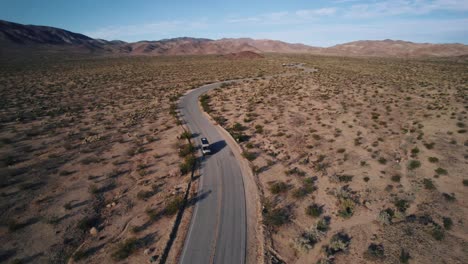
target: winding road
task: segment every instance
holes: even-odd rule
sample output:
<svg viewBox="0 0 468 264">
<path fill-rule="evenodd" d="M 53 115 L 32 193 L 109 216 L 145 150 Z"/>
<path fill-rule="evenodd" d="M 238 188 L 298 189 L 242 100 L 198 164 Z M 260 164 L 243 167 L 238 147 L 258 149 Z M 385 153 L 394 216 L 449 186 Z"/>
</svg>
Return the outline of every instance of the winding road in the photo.
<svg viewBox="0 0 468 264">
<path fill-rule="evenodd" d="M 181 118 L 185 121 L 187 126 L 194 135 L 195 145 L 200 145 L 200 137 L 206 137 L 211 145 L 212 155 L 204 157 L 201 164 L 201 175 L 198 192 L 199 199 L 196 203 L 180 261 L 180 263 L 233 263 L 238 264 L 245 263 L 246 259 L 247 227 L 245 194 L 241 168 L 232 151 L 214 125 L 201 111 L 198 104 L 198 97 L 208 91 L 219 87 L 222 83 L 213 83 L 193 90 L 181 98 L 179 105 Z"/>
<path fill-rule="evenodd" d="M 248 185 L 249 192 L 256 191 L 256 187 L 252 183 L 245 185 L 240 164 L 230 147 L 223 138 L 222 134 L 202 111 L 199 106 L 199 97 L 210 90 L 218 88 L 224 83 L 238 82 L 254 78 L 246 78 L 215 83 L 202 86 L 189 92 L 181 98 L 179 102 L 180 116 L 194 136 L 195 145 L 200 145 L 200 137 L 206 137 L 211 144 L 212 155 L 204 157 L 201 164 L 201 176 L 197 195 L 198 199 L 195 206 L 189 229 L 182 252 L 180 264 L 201 263 L 241 264 L 246 262 L 248 252 L 255 252 L 258 241 L 254 241 L 256 220 L 255 200 L 246 205 L 246 192 L 244 187 Z M 310 74 L 318 70 L 311 68 L 307 68 L 303 62 L 292 66 Z M 274 76 L 283 76 L 292 74 L 285 73 Z M 252 194 L 248 193 L 247 197 L 253 198 Z"/>
</svg>

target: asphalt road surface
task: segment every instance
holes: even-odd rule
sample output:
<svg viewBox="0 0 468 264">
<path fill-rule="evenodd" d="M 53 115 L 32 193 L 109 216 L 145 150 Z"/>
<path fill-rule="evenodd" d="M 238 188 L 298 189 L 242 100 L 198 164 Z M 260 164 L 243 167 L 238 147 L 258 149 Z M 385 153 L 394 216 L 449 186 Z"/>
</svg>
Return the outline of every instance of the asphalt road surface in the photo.
<svg viewBox="0 0 468 264">
<path fill-rule="evenodd" d="M 198 105 L 200 95 L 212 89 L 219 87 L 221 83 L 216 83 L 203 86 L 190 92 L 181 98 L 179 105 L 181 117 L 194 135 L 193 139 L 196 146 L 200 145 L 200 137 L 206 137 L 210 143 L 212 154 L 204 157 L 201 164 L 201 175 L 197 197 L 192 218 L 180 260 L 181 264 L 190 263 L 218 263 L 227 264 L 231 263 L 240 264 L 245 263 L 246 257 L 246 243 L 247 239 L 246 226 L 246 203 L 241 169 L 231 150 L 213 124 L 203 114 Z"/>
</svg>

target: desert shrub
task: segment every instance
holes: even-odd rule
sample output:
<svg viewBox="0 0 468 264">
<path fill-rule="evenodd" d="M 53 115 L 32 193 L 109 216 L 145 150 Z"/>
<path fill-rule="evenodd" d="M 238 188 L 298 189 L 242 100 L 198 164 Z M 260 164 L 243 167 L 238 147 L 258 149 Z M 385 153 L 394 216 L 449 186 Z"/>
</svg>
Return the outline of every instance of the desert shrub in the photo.
<svg viewBox="0 0 468 264">
<path fill-rule="evenodd" d="M 378 160 L 379 163 L 382 164 L 386 164 L 387 162 L 387 161 L 384 157 L 380 157 Z"/>
<path fill-rule="evenodd" d="M 238 142 L 244 142 L 249 140 L 249 136 L 246 135 L 241 132 L 238 132 L 230 131 L 231 136 Z"/>
<path fill-rule="evenodd" d="M 308 191 L 303 187 L 299 187 L 295 189 L 292 194 L 294 198 L 301 198 L 305 197 L 308 193 Z"/>
<path fill-rule="evenodd" d="M 347 150 L 343 148 L 339 148 L 337 151 L 337 153 L 343 153 Z"/>
<path fill-rule="evenodd" d="M 340 182 L 348 182 L 352 181 L 353 176 L 351 175 L 339 175 L 338 178 Z"/>
<path fill-rule="evenodd" d="M 94 195 L 99 193 L 99 187 L 98 189 L 97 185 L 93 184 L 91 184 L 88 188 L 89 193 Z"/>
<path fill-rule="evenodd" d="M 256 159 L 256 154 L 252 152 L 244 151 L 243 150 L 242 155 L 243 157 L 250 161 L 252 161 Z"/>
<path fill-rule="evenodd" d="M 362 179 L 366 182 L 367 182 L 371 179 L 367 176 L 366 176 Z"/>
<path fill-rule="evenodd" d="M 328 256 L 334 255 L 340 252 L 343 252 L 347 250 L 349 246 L 351 239 L 346 233 L 341 232 L 332 236 L 330 243 L 326 248 L 325 250 Z"/>
<path fill-rule="evenodd" d="M 184 131 L 180 136 L 181 139 L 188 139 L 192 138 L 192 134 L 190 132 L 186 131 Z"/>
<path fill-rule="evenodd" d="M 142 190 L 137 193 L 137 198 L 141 200 L 145 200 L 149 198 L 154 194 L 153 191 L 148 191 Z"/>
<path fill-rule="evenodd" d="M 164 209 L 164 214 L 168 216 L 170 216 L 176 214 L 179 209 L 183 206 L 183 202 L 184 200 L 181 194 L 170 199 Z"/>
<path fill-rule="evenodd" d="M 89 217 L 90 216 L 84 216 L 77 224 L 77 228 L 83 231 L 87 231 L 93 227 L 95 227 L 97 226 L 99 222 L 99 218 L 97 216 L 93 216 Z"/>
<path fill-rule="evenodd" d="M 241 124 L 237 122 L 231 127 L 232 132 L 233 131 L 236 131 L 237 132 L 245 130 L 245 127 Z"/>
<path fill-rule="evenodd" d="M 75 261 L 79 261 L 88 257 L 89 253 L 83 250 L 79 250 L 77 251 L 73 254 L 72 259 Z"/>
<path fill-rule="evenodd" d="M 394 216 L 394 212 L 391 208 L 387 208 L 387 209 L 380 211 L 378 218 L 379 222 L 385 225 L 387 225 L 391 224 L 392 220 Z"/>
<path fill-rule="evenodd" d="M 315 203 L 312 204 L 306 207 L 305 211 L 307 215 L 314 217 L 319 217 L 323 212 L 323 206 L 321 206 Z"/>
<path fill-rule="evenodd" d="M 425 143 L 424 146 L 428 149 L 433 149 L 433 148 L 435 144 L 436 143 Z"/>
<path fill-rule="evenodd" d="M 354 211 L 355 203 L 354 201 L 348 198 L 342 198 L 344 199 L 340 199 L 340 204 L 338 213 L 341 217 L 345 218 L 349 218 L 353 215 Z"/>
<path fill-rule="evenodd" d="M 8 224 L 8 230 L 11 232 L 17 231 L 17 230 L 21 229 L 24 225 L 13 219 L 11 219 L 10 221 L 9 219 L 7 226 Z"/>
<path fill-rule="evenodd" d="M 270 191 L 274 194 L 282 193 L 287 191 L 288 187 L 288 186 L 285 182 L 279 181 L 281 182 L 276 182 L 270 185 Z"/>
<path fill-rule="evenodd" d="M 184 145 L 180 147 L 179 152 L 179 156 L 181 157 L 185 157 L 191 154 L 195 151 L 195 149 L 192 144 L 184 144 Z"/>
<path fill-rule="evenodd" d="M 244 146 L 246 146 L 246 148 L 251 149 L 255 147 L 252 143 L 248 142 L 250 143 L 248 143 Z"/>
<path fill-rule="evenodd" d="M 296 167 L 293 168 L 285 171 L 286 176 L 287 175 L 295 175 L 293 174 L 300 176 L 305 176 L 306 174 L 306 172 L 302 171 L 302 170 Z"/>
<path fill-rule="evenodd" d="M 397 174 L 395 176 L 394 174 L 391 178 L 392 181 L 395 182 L 400 182 L 401 176 Z"/>
<path fill-rule="evenodd" d="M 436 163 L 440 160 L 436 157 L 429 157 L 428 160 L 430 163 Z"/>
<path fill-rule="evenodd" d="M 119 261 L 125 259 L 138 249 L 140 243 L 139 242 L 136 238 L 128 238 L 123 242 L 119 243 L 114 251 L 111 255 L 114 260 Z"/>
<path fill-rule="evenodd" d="M 88 165 L 92 163 L 97 163 L 101 160 L 98 157 L 94 156 L 90 156 L 83 158 L 81 161 L 82 164 L 87 165 Z"/>
<path fill-rule="evenodd" d="M 462 182 L 464 186 L 468 186 L 468 179 L 464 179 Z"/>
<path fill-rule="evenodd" d="M 303 248 L 307 250 L 308 250 L 312 249 L 315 244 L 320 241 L 320 235 L 317 231 L 316 229 L 312 228 L 311 230 L 305 231 L 300 234 L 299 238 L 296 239 L 296 242 Z"/>
<path fill-rule="evenodd" d="M 255 128 L 255 133 L 259 134 L 263 133 L 264 129 L 263 131 L 263 126 L 261 125 L 256 125 Z"/>
<path fill-rule="evenodd" d="M 169 108 L 169 114 L 175 118 L 177 118 L 177 105 L 176 103 L 172 103 Z"/>
<path fill-rule="evenodd" d="M 184 162 L 183 163 L 179 165 L 180 172 L 183 174 L 187 174 L 187 173 L 191 172 L 192 169 L 194 165 L 195 165 L 196 159 L 193 155 L 189 155 L 184 158 Z"/>
<path fill-rule="evenodd" d="M 70 175 L 74 173 L 74 171 L 62 170 L 64 171 L 60 171 L 59 174 L 61 176 L 66 176 Z"/>
<path fill-rule="evenodd" d="M 448 173 L 448 171 L 444 169 L 439 167 L 440 168 L 438 168 L 434 171 L 439 175 L 447 175 Z"/>
<path fill-rule="evenodd" d="M 436 189 L 436 188 L 432 180 L 430 179 L 425 178 L 424 180 L 423 178 L 423 182 L 425 189 L 432 190 Z"/>
<path fill-rule="evenodd" d="M 401 249 L 400 255 L 399 257 L 400 263 L 405 264 L 409 263 L 409 259 L 411 258 L 410 254 L 405 249 Z"/>
<path fill-rule="evenodd" d="M 202 107 L 204 111 L 208 113 L 212 112 L 212 110 L 210 104 L 210 96 L 206 94 L 205 94 L 201 96 L 200 97 L 200 102 Z"/>
<path fill-rule="evenodd" d="M 328 231 L 330 223 L 330 218 L 328 217 L 324 217 L 319 220 L 316 225 L 316 229 L 319 231 L 324 232 Z"/>
<path fill-rule="evenodd" d="M 438 241 L 443 240 L 445 236 L 444 230 L 438 225 L 436 225 L 432 228 L 431 233 L 432 237 Z"/>
<path fill-rule="evenodd" d="M 285 208 L 275 208 L 271 210 L 267 210 L 264 214 L 264 223 L 268 226 L 273 227 L 277 227 L 285 224 L 289 222 L 291 216 L 289 210 Z"/>
<path fill-rule="evenodd" d="M 416 156 L 420 151 L 418 147 L 416 147 L 412 149 L 411 152 L 412 156 Z"/>
<path fill-rule="evenodd" d="M 401 212 L 405 212 L 409 207 L 409 202 L 407 200 L 403 199 L 396 199 L 394 202 L 395 207 Z"/>
<path fill-rule="evenodd" d="M 443 225 L 446 230 L 450 230 L 452 228 L 453 224 L 453 220 L 449 217 L 443 217 Z"/>
<path fill-rule="evenodd" d="M 409 160 L 408 167 L 411 171 L 412 170 L 420 167 L 421 165 L 420 161 L 416 160 L 411 160 L 410 162 Z"/>
<path fill-rule="evenodd" d="M 224 126 L 226 124 L 227 120 L 225 117 L 221 116 L 216 116 L 212 118 L 217 122 L 215 123 L 217 123 L 222 126 Z"/>
<path fill-rule="evenodd" d="M 456 200 L 455 194 L 454 193 L 450 194 L 446 193 L 443 193 L 442 195 L 447 201 L 452 202 Z"/>
<path fill-rule="evenodd" d="M 68 203 L 65 203 L 63 207 L 64 207 L 64 209 L 68 210 L 72 209 L 72 203 L 70 202 L 66 202 Z"/>
<path fill-rule="evenodd" d="M 373 260 L 383 259 L 385 257 L 384 252 L 384 246 L 381 244 L 379 244 L 371 243 L 368 247 L 367 251 L 365 253 L 365 257 L 366 257 Z"/>
<path fill-rule="evenodd" d="M 314 185 L 314 181 L 311 178 L 303 180 L 303 186 L 300 187 L 294 190 L 292 195 L 296 198 L 302 198 L 316 190 L 316 188 Z"/>
</svg>

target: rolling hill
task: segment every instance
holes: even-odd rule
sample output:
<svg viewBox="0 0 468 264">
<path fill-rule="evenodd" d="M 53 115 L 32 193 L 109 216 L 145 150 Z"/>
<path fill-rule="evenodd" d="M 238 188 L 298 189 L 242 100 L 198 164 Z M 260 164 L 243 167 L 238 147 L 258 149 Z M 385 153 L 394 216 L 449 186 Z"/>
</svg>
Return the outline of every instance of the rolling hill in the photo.
<svg viewBox="0 0 468 264">
<path fill-rule="evenodd" d="M 188 55 L 221 54 L 237 53 L 248 51 L 258 53 L 305 53 L 350 56 L 384 56 L 407 57 L 424 57 L 429 56 L 446 57 L 468 55 L 468 46 L 463 44 L 442 44 L 416 43 L 398 40 L 368 40 L 351 42 L 326 48 L 315 47 L 302 44 L 294 44 L 276 40 L 243 38 L 225 38 L 217 40 L 185 37 L 152 41 L 141 41 L 130 43 L 117 40 L 111 41 L 96 39 L 80 34 L 57 28 L 45 26 L 26 25 L 0 20 L 0 51 L 1 55 L 24 53 L 29 54 L 33 52 L 74 53 L 109 55 Z"/>
</svg>

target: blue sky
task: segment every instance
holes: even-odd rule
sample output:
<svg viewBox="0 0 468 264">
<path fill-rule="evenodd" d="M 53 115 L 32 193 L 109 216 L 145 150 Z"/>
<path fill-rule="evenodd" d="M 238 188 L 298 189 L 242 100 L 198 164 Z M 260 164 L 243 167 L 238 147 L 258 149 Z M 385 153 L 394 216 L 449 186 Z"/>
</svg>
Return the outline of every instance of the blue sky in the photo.
<svg viewBox="0 0 468 264">
<path fill-rule="evenodd" d="M 0 0 L 0 19 L 20 23 L 53 26 L 88 35 L 92 37 L 110 40 L 117 39 L 127 41 L 150 40 L 185 36 L 217 39 L 225 37 L 245 37 L 274 39 L 318 46 L 327 46 L 356 40 L 371 39 L 399 39 L 417 42 L 450 43 L 455 42 L 468 44 L 468 0 L 373 0 L 367 1 L 353 0 L 307 1 L 303 0 L 261 1 L 227 0 L 221 1 L 207 0 L 191 1 L 143 0 L 139 1 L 107 0 L 82 0 L 78 1 L 58 0 Z"/>
</svg>

